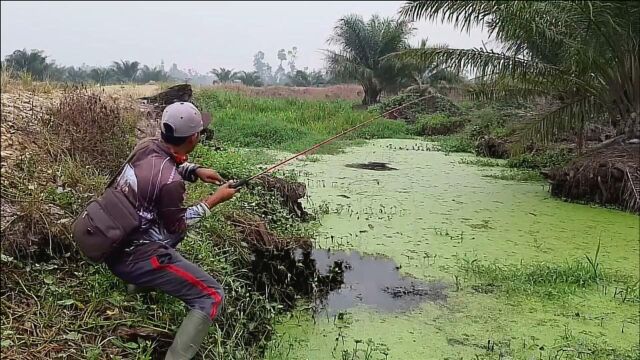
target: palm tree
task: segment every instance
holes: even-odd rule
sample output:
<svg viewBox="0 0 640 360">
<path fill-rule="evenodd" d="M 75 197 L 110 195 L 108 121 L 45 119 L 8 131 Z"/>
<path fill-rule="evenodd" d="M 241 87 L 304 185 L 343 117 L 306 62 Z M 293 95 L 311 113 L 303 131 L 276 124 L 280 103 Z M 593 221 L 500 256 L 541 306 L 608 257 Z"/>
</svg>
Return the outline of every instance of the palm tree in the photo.
<svg viewBox="0 0 640 360">
<path fill-rule="evenodd" d="M 112 68 L 93 68 L 89 73 L 89 78 L 97 84 L 101 85 L 105 85 L 109 83 L 113 80 L 115 76 Z"/>
<path fill-rule="evenodd" d="M 89 78 L 89 73 L 86 71 L 78 67 L 78 68 L 72 66 L 65 69 L 66 74 L 65 75 L 66 80 L 72 83 L 77 84 L 86 82 Z"/>
<path fill-rule="evenodd" d="M 608 119 L 621 133 L 625 132 L 627 137 L 637 137 L 640 132 L 640 60 L 639 56 L 640 2 L 590 1 L 549 2 L 459 1 L 412 1 L 405 4 L 400 12 L 403 19 L 410 20 L 424 19 L 449 21 L 464 31 L 475 25 L 484 26 L 501 45 L 500 51 L 481 49 L 413 49 L 402 51 L 389 57 L 400 61 L 408 59 L 437 64 L 456 71 L 473 70 L 480 84 L 471 95 L 482 98 L 511 98 L 528 99 L 542 96 L 556 99 L 557 105 L 536 117 L 521 133 L 523 139 L 532 138 L 545 142 L 564 131 L 576 130 L 581 134 L 586 122 Z"/>
<path fill-rule="evenodd" d="M 114 61 L 112 65 L 115 77 L 121 82 L 125 83 L 134 81 L 140 70 L 139 68 L 140 64 L 138 61 L 121 60 L 120 62 Z"/>
<path fill-rule="evenodd" d="M 289 83 L 291 86 L 298 87 L 307 87 L 312 85 L 310 75 L 306 72 L 302 70 L 296 70 L 296 71 L 293 75 L 289 75 Z"/>
<path fill-rule="evenodd" d="M 432 62 L 416 61 L 412 59 L 406 59 L 405 61 L 411 72 L 411 81 L 415 84 L 421 86 L 428 85 L 434 87 L 441 85 L 456 85 L 464 82 L 464 78 L 457 72 L 444 68 Z M 417 49 L 433 49 L 448 48 L 448 45 L 444 44 L 429 44 L 427 38 L 421 40 Z"/>
<path fill-rule="evenodd" d="M 47 56 L 43 55 L 43 50 L 29 50 L 24 49 L 22 50 L 15 50 L 12 54 L 5 56 L 5 66 L 13 71 L 20 73 L 21 72 L 25 72 L 30 73 L 33 78 L 37 80 L 44 80 L 51 66 L 51 64 L 47 62 Z"/>
<path fill-rule="evenodd" d="M 168 75 L 165 71 L 157 67 L 151 68 L 145 64 L 144 67 L 140 71 L 138 77 L 138 81 L 143 84 L 152 81 L 156 82 L 165 81 L 168 79 Z"/>
<path fill-rule="evenodd" d="M 259 87 L 263 86 L 263 83 L 261 78 L 257 71 L 248 72 L 244 71 L 239 71 L 241 72 L 236 73 L 235 79 L 240 80 L 243 84 L 248 86 Z"/>
<path fill-rule="evenodd" d="M 399 83 L 408 78 L 408 69 L 402 64 L 392 59 L 383 59 L 383 56 L 408 48 L 407 38 L 411 35 L 414 29 L 408 21 L 391 19 L 374 16 L 366 22 L 359 15 L 349 15 L 340 19 L 335 27 L 332 36 L 327 40 L 328 44 L 339 46 L 339 51 L 326 50 L 326 61 L 331 75 L 346 80 L 355 80 L 363 87 L 364 93 L 362 103 L 366 105 L 378 102 L 380 94 L 384 91 L 396 91 L 399 87 Z"/>
<path fill-rule="evenodd" d="M 238 73 L 233 71 L 233 69 L 227 69 L 223 67 L 222 67 L 218 69 L 213 69 L 209 72 L 216 76 L 220 82 L 225 83 L 232 82 L 230 81 L 234 80 Z"/>
</svg>

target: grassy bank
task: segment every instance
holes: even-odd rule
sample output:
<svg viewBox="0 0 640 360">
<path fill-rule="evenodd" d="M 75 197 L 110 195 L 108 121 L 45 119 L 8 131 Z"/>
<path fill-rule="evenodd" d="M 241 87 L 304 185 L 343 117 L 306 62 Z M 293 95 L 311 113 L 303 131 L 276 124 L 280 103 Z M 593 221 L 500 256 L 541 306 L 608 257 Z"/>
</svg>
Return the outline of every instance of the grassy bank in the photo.
<svg viewBox="0 0 640 360">
<path fill-rule="evenodd" d="M 301 151 L 336 134 L 371 118 L 371 114 L 353 110 L 350 102 L 337 100 L 330 101 L 287 99 L 251 98 L 238 93 L 210 90 L 205 90 L 197 93 L 196 100 L 204 109 L 213 113 L 214 119 L 213 127 L 216 133 L 216 137 L 223 145 L 231 147 L 263 148 L 295 152 Z M 354 144 L 363 139 L 409 137 L 408 127 L 404 123 L 390 120 L 379 120 L 319 149 L 318 153 L 334 153 L 345 146 Z"/>
</svg>

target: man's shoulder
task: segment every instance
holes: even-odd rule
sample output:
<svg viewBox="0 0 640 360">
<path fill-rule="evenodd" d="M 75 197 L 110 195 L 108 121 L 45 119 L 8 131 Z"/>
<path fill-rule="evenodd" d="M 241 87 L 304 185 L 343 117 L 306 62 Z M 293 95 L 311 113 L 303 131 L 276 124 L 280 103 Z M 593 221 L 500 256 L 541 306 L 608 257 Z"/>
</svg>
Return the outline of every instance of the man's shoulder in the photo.
<svg viewBox="0 0 640 360">
<path fill-rule="evenodd" d="M 139 140 L 136 144 L 136 145 L 133 150 L 134 153 L 158 144 L 159 138 L 157 137 L 149 137 Z"/>
<path fill-rule="evenodd" d="M 132 161 L 132 166 L 136 169 L 136 173 L 140 176 L 154 178 L 158 183 L 158 185 L 162 185 L 177 181 L 182 182 L 183 178 L 177 170 L 177 165 L 173 157 L 168 154 L 160 148 L 157 138 L 150 138 L 144 143 L 140 142 L 137 147 L 136 154 Z"/>
</svg>

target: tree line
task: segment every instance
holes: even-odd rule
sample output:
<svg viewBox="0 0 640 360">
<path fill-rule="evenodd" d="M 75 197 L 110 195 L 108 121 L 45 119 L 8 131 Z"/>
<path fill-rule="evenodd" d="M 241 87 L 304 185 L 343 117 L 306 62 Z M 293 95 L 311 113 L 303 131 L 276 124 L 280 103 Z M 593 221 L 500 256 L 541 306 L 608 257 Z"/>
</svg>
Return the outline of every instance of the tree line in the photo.
<svg viewBox="0 0 640 360">
<path fill-rule="evenodd" d="M 16 50 L 11 54 L 7 55 L 2 63 L 2 68 L 14 76 L 19 76 L 26 74 L 36 81 L 49 81 L 79 83 L 87 83 L 91 82 L 101 85 L 128 83 L 142 83 L 168 81 L 169 77 L 167 72 L 157 67 L 151 67 L 141 64 L 137 61 L 122 60 L 112 62 L 112 66 L 86 68 L 70 66 L 61 66 L 50 60 L 43 50 L 31 49 Z"/>
</svg>

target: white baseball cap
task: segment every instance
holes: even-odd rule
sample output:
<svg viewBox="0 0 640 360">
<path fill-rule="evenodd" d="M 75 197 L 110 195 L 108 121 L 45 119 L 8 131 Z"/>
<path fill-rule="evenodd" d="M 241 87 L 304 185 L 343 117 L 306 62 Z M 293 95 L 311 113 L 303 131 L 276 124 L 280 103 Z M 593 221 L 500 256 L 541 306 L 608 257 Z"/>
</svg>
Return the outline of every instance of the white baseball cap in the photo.
<svg viewBox="0 0 640 360">
<path fill-rule="evenodd" d="M 167 134 L 178 137 L 186 137 L 197 133 L 208 127 L 211 121 L 211 117 L 209 113 L 201 113 L 192 103 L 186 102 L 176 102 L 166 107 L 163 112 L 161 121 L 162 127 L 162 132 L 165 132 L 166 127 L 172 129 L 172 133 Z"/>
</svg>

